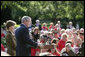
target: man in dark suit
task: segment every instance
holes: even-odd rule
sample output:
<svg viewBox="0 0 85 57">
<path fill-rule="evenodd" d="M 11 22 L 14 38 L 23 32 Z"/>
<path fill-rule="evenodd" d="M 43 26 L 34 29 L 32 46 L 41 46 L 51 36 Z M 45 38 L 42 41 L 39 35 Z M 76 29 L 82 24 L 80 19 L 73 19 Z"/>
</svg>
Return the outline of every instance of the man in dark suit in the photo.
<svg viewBox="0 0 85 57">
<path fill-rule="evenodd" d="M 31 47 L 35 47 L 35 48 L 39 46 L 42 47 L 43 47 L 42 44 L 38 43 L 35 42 L 31 40 L 29 34 L 29 30 L 28 29 L 31 22 L 31 18 L 29 16 L 26 16 L 22 17 L 22 23 L 19 28 L 16 29 L 15 33 L 17 46 L 16 47 L 16 56 L 31 56 Z"/>
</svg>

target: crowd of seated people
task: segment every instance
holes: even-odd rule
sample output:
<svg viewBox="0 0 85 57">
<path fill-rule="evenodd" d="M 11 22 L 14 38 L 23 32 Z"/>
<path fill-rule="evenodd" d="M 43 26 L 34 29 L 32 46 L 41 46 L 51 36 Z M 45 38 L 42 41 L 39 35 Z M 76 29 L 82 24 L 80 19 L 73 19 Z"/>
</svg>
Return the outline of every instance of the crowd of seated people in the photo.
<svg viewBox="0 0 85 57">
<path fill-rule="evenodd" d="M 30 36 L 32 40 L 38 43 L 42 43 L 44 46 L 47 45 L 54 45 L 52 50 L 50 47 L 50 49 L 48 48 L 49 49 L 40 48 L 42 49 L 38 48 L 33 48 L 32 46 L 31 51 L 31 56 L 84 56 L 84 28 L 80 28 L 80 29 L 73 27 L 72 22 L 69 22 L 69 24 L 66 29 L 62 28 L 62 25 L 60 21 L 58 21 L 55 25 L 53 24 L 55 23 L 51 22 L 49 27 L 47 27 L 46 23 L 40 24 L 40 21 L 38 20 L 36 20 L 36 24 L 35 25 L 32 29 L 32 31 L 30 31 Z M 1 44 L 2 51 L 4 51 L 3 45 Z M 1 35 L 2 39 L 4 36 L 3 32 Z"/>
</svg>

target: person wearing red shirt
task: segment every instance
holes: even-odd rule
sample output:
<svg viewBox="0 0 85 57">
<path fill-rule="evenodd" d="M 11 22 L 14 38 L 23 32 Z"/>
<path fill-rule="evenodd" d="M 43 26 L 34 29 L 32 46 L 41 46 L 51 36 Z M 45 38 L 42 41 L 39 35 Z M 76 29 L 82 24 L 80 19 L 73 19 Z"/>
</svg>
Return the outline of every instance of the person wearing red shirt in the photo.
<svg viewBox="0 0 85 57">
<path fill-rule="evenodd" d="M 54 27 L 54 37 L 57 38 L 59 37 L 57 36 L 59 36 L 57 31 L 58 25 L 57 23 Z"/>
<path fill-rule="evenodd" d="M 31 56 L 36 56 L 36 53 L 41 51 L 39 50 L 41 49 L 36 48 L 35 50 L 35 48 L 31 48 Z M 42 39 L 40 39 L 40 43 L 45 43 L 44 38 L 42 38 L 44 36 L 39 37 Z"/>
<path fill-rule="evenodd" d="M 31 56 L 35 56 L 36 52 L 36 49 L 35 48 L 31 48 Z"/>
<path fill-rule="evenodd" d="M 54 29 L 54 24 L 53 23 L 54 22 L 50 23 L 49 29 Z"/>
<path fill-rule="evenodd" d="M 45 30 L 43 31 L 47 30 L 48 32 L 48 29 L 45 22 L 44 24 L 43 22 L 42 30 Z"/>
<path fill-rule="evenodd" d="M 54 26 L 54 30 L 57 31 L 57 30 L 61 30 L 61 27 L 60 29 L 59 24 L 57 24 Z"/>
<path fill-rule="evenodd" d="M 60 36 L 61 27 L 60 29 L 58 24 L 57 23 L 54 27 L 54 36 L 55 38 L 59 38 L 61 35 Z"/>
<path fill-rule="evenodd" d="M 1 50 L 4 51 L 5 51 L 5 49 L 2 43 L 1 46 Z"/>
<path fill-rule="evenodd" d="M 60 51 L 59 53 L 58 45 L 59 39 L 55 38 L 53 38 L 51 42 L 52 44 L 53 45 L 57 45 L 53 47 L 55 48 L 51 50 L 51 52 L 53 55 L 60 56 Z"/>
<path fill-rule="evenodd" d="M 4 35 L 3 30 L 1 27 L 1 38 L 5 37 L 5 33 Z"/>
<path fill-rule="evenodd" d="M 1 38 L 5 37 L 5 34 L 3 33 L 1 33 Z"/>
<path fill-rule="evenodd" d="M 65 33 L 61 35 L 61 41 L 60 39 L 58 43 L 58 47 L 59 51 L 61 51 L 63 47 L 64 49 L 65 45 L 65 44 L 67 40 L 67 34 Z"/>
</svg>

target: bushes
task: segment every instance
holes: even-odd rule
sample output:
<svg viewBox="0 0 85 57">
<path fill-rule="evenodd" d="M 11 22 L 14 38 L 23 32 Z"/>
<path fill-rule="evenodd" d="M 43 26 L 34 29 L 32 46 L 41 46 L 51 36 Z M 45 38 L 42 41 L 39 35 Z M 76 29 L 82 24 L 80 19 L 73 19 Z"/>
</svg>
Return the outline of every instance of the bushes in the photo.
<svg viewBox="0 0 85 57">
<path fill-rule="evenodd" d="M 22 16 L 26 15 L 31 17 L 33 21 L 34 24 L 36 19 L 42 20 L 43 18 L 43 20 L 48 19 L 51 21 L 54 21 L 56 24 L 56 20 L 63 18 L 64 20 L 64 18 L 68 18 L 68 20 L 73 19 L 73 21 L 75 17 L 76 21 L 78 19 L 83 20 L 84 18 L 84 1 L 62 1 L 64 2 L 60 1 L 48 1 L 50 2 L 46 1 L 44 2 L 42 1 L 1 1 L 1 15 L 2 13 L 1 17 L 2 21 L 1 24 L 7 20 L 7 19 L 11 19 L 17 22 L 17 24 L 20 24 L 20 20 L 22 17 Z"/>
<path fill-rule="evenodd" d="M 16 24 L 15 27 L 16 28 L 20 26 L 21 25 Z"/>
<path fill-rule="evenodd" d="M 4 46 L 5 48 L 6 46 L 6 37 L 2 38 L 1 37 L 1 42 Z"/>
</svg>

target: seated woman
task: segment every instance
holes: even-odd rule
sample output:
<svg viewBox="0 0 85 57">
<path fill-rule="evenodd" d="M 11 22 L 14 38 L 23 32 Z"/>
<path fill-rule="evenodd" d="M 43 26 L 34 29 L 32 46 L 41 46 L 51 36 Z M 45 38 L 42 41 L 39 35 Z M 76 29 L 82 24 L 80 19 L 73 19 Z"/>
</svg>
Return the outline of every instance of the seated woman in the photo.
<svg viewBox="0 0 85 57">
<path fill-rule="evenodd" d="M 37 41 L 38 40 L 40 36 L 39 32 L 39 28 L 37 27 L 35 27 L 32 33 L 32 34 L 33 39 L 36 43 Z M 40 50 L 36 48 L 35 50 L 35 48 L 31 48 L 31 56 L 36 56 L 37 51 L 38 51 Z"/>
<path fill-rule="evenodd" d="M 68 43 L 64 45 L 66 46 L 61 50 L 61 56 L 75 56 L 75 54 L 73 48 L 71 47 L 71 43 Z"/>
<path fill-rule="evenodd" d="M 42 30 L 44 31 L 48 31 L 48 29 L 45 22 L 44 24 L 43 22 Z"/>
<path fill-rule="evenodd" d="M 48 32 L 47 36 L 51 38 L 52 40 L 54 37 L 54 36 L 53 32 Z"/>
<path fill-rule="evenodd" d="M 50 49 L 47 51 L 53 54 L 53 55 L 60 56 L 60 53 L 58 49 L 58 44 L 59 40 L 55 38 L 53 40 L 52 38 L 51 44 L 56 46 L 54 46 L 54 49 Z"/>
<path fill-rule="evenodd" d="M 61 38 L 58 43 L 58 47 L 59 51 L 63 50 L 61 49 L 65 47 L 65 44 L 67 40 L 68 36 L 66 33 L 63 33 L 61 36 Z"/>
<path fill-rule="evenodd" d="M 74 51 L 77 55 L 79 51 L 79 49 L 81 46 L 82 42 L 80 38 L 78 36 L 77 41 L 77 43 L 75 44 L 73 48 L 74 48 Z"/>
<path fill-rule="evenodd" d="M 51 22 L 49 27 L 50 31 L 52 29 L 54 29 L 54 25 L 53 22 Z"/>
<path fill-rule="evenodd" d="M 54 37 L 57 38 L 61 37 L 60 36 L 61 27 L 60 29 L 58 24 L 57 23 L 54 27 L 54 31 L 53 34 L 54 32 Z"/>
<path fill-rule="evenodd" d="M 32 33 L 32 34 L 33 39 L 36 43 L 37 41 L 38 40 L 40 36 L 39 29 L 38 27 L 35 27 Z"/>
</svg>

